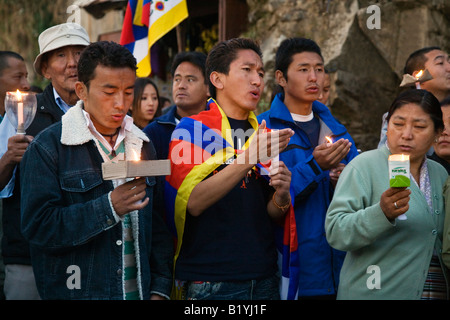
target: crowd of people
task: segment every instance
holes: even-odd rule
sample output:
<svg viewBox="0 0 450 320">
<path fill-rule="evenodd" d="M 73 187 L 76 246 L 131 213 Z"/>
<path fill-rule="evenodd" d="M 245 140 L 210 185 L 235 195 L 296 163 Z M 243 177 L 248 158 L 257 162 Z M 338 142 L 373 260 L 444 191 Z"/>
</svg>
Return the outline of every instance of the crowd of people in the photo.
<svg viewBox="0 0 450 320">
<path fill-rule="evenodd" d="M 50 82 L 37 97 L 37 112 L 24 136 L 6 118 L 4 100 L 7 91 L 31 91 L 25 60 L 16 52 L 0 51 L 0 191 L 2 202 L 1 290 L 7 300 L 73 299 L 128 300 L 144 299 L 223 300 L 449 299 L 450 237 L 450 185 L 450 58 L 440 47 L 426 47 L 413 52 L 405 64 L 405 75 L 426 69 L 432 77 L 413 87 L 402 90 L 381 120 L 382 126 L 379 148 L 360 154 L 351 135 L 328 108 L 330 80 L 320 48 L 312 39 L 296 37 L 283 40 L 276 51 L 274 77 L 278 86 L 269 110 L 259 115 L 255 114 L 265 86 L 263 56 L 258 42 L 242 37 L 219 42 L 208 53 L 180 52 L 174 57 L 171 68 L 173 105 L 166 107 L 152 78 L 136 78 L 136 60 L 129 50 L 115 42 L 92 42 L 83 26 L 66 22 L 47 29 L 38 36 L 40 52 L 34 62 L 34 70 Z M 170 175 L 104 180 L 102 174 L 102 163 L 134 160 L 137 154 L 141 160 L 170 160 Z M 391 154 L 409 155 L 410 186 L 390 187 L 388 159 Z"/>
</svg>

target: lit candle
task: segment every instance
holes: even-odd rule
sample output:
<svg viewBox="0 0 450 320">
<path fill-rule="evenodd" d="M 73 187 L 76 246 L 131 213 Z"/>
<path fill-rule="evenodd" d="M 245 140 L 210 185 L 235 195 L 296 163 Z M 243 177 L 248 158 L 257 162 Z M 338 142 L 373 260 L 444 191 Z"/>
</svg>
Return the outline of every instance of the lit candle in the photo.
<svg viewBox="0 0 450 320">
<path fill-rule="evenodd" d="M 410 162 L 409 155 L 399 154 L 393 154 L 388 157 L 389 171 L 389 183 L 390 187 L 410 187 Z M 400 220 L 407 220 L 405 213 L 401 215 L 396 218 Z"/>
<path fill-rule="evenodd" d="M 422 75 L 423 75 L 424 71 L 422 70 L 421 70 L 415 75 L 416 81 L 417 79 L 416 85 L 416 89 L 421 89 L 420 82 L 419 80 Z"/>
<path fill-rule="evenodd" d="M 410 168 L 409 155 L 399 154 L 393 154 L 388 157 L 389 167 L 389 177 L 390 187 L 410 187 Z"/>
<path fill-rule="evenodd" d="M 23 102 L 21 93 L 18 89 L 16 92 L 16 97 L 18 102 L 17 109 L 18 129 L 18 133 L 23 133 L 21 132 L 24 128 L 23 111 Z"/>
<path fill-rule="evenodd" d="M 131 151 L 130 161 L 131 161 L 137 164 L 140 162 L 140 155 L 136 152 L 137 151 L 133 149 L 131 150 L 132 152 Z M 140 204 L 142 203 L 142 199 L 141 199 L 137 201 L 136 200 L 136 204 Z M 133 189 L 136 187 L 131 188 Z"/>
<path fill-rule="evenodd" d="M 325 135 L 325 139 L 328 141 L 327 146 L 327 147 L 331 145 L 332 143 L 333 145 L 333 142 L 331 138 L 332 137 L 326 136 Z"/>
</svg>

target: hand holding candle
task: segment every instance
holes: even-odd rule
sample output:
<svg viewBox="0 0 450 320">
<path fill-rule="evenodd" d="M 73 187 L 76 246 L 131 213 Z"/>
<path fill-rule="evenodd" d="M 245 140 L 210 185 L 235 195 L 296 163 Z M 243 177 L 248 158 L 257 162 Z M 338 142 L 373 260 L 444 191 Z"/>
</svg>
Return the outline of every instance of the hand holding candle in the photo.
<svg viewBox="0 0 450 320">
<path fill-rule="evenodd" d="M 427 69 L 423 70 L 415 71 L 412 75 L 410 74 L 404 74 L 403 77 L 400 87 L 410 87 L 414 85 L 416 86 L 416 89 L 421 89 L 421 83 L 423 83 L 429 80 L 433 79 L 433 78 Z"/>
<path fill-rule="evenodd" d="M 113 206 L 116 213 L 120 216 L 135 210 L 140 210 L 144 208 L 149 202 L 149 198 L 145 197 L 146 193 L 147 184 L 146 183 L 146 178 L 136 178 L 118 186 L 111 192 L 111 202 Z"/>
<path fill-rule="evenodd" d="M 37 103 L 36 96 L 31 93 L 23 93 L 18 90 L 16 91 L 6 92 L 5 101 L 5 107 L 6 115 L 10 122 L 16 129 L 18 134 L 25 135 L 26 133 L 25 131 L 34 119 L 36 112 L 37 107 Z"/>
<path fill-rule="evenodd" d="M 352 143 L 347 139 L 340 139 L 333 142 L 330 136 L 323 138 L 323 142 L 316 147 L 313 152 L 313 156 L 319 166 L 323 170 L 329 170 L 338 166 L 338 165 L 347 155 L 350 150 Z"/>
</svg>

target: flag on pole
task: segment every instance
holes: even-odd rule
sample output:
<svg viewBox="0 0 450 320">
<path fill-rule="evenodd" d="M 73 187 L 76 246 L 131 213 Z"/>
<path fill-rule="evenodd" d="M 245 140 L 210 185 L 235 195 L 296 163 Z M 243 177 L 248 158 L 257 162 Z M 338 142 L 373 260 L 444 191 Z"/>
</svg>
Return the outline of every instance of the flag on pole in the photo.
<svg viewBox="0 0 450 320">
<path fill-rule="evenodd" d="M 138 68 L 137 75 L 141 77 L 149 76 L 151 72 L 150 47 L 169 31 L 175 27 L 182 21 L 188 17 L 188 13 L 186 0 L 166 0 L 162 1 L 146 0 L 129 0 L 127 5 L 120 42 L 120 44 L 126 47 L 132 52 L 136 59 Z"/>
</svg>

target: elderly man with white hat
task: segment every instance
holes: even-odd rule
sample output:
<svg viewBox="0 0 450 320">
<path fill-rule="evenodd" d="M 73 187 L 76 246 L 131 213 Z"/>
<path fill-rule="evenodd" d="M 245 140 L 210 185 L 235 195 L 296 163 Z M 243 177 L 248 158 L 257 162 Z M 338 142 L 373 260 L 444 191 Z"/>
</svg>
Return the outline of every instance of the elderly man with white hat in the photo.
<svg viewBox="0 0 450 320">
<path fill-rule="evenodd" d="M 35 118 L 26 131 L 26 135 L 17 135 L 9 121 L 3 121 L 0 125 L 0 197 L 3 201 L 3 228 L 2 251 L 5 267 L 5 280 L 4 289 L 6 299 L 16 299 L 25 300 L 40 299 L 36 286 L 30 258 L 29 245 L 20 232 L 20 213 L 21 201 L 26 201 L 26 195 L 21 197 L 19 184 L 20 178 L 18 166 L 29 143 L 38 133 L 54 123 L 58 122 L 68 109 L 77 103 L 78 98 L 75 92 L 75 84 L 78 80 L 77 73 L 77 64 L 82 50 L 90 44 L 89 36 L 83 27 L 74 23 L 64 23 L 50 28 L 42 32 L 39 37 L 40 54 L 36 57 L 34 64 L 35 71 L 50 81 L 43 93 L 37 95 L 37 110 Z"/>
</svg>

